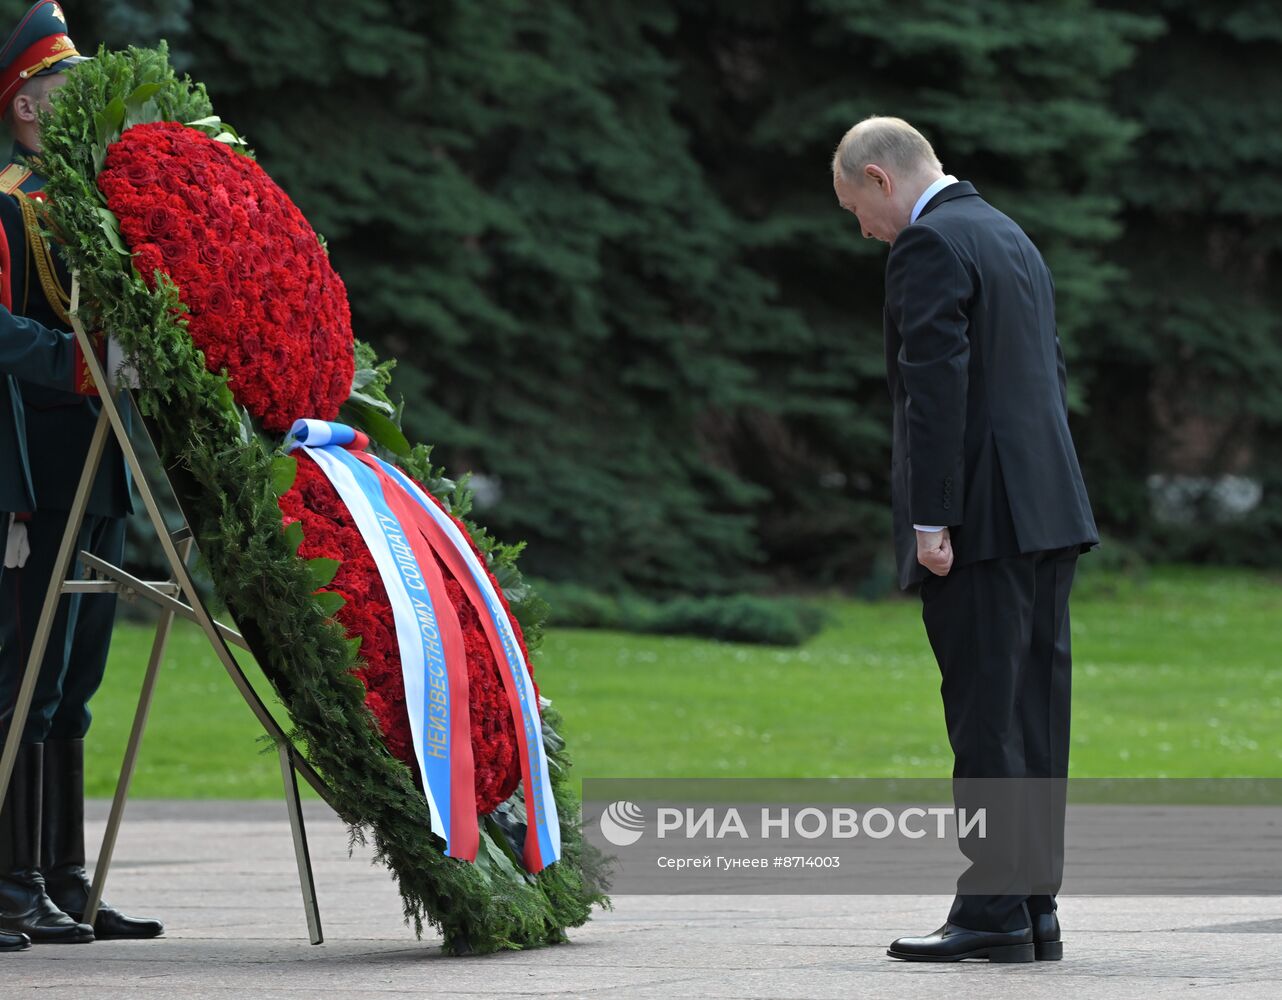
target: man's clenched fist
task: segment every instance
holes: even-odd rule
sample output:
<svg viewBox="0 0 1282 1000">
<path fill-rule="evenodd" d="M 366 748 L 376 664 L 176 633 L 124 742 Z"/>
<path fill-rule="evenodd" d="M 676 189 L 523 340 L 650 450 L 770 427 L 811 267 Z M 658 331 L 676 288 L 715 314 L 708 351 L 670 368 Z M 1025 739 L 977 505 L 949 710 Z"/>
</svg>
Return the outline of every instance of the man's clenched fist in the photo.
<svg viewBox="0 0 1282 1000">
<path fill-rule="evenodd" d="M 916 531 L 918 562 L 936 576 L 946 576 L 950 572 L 953 562 L 953 552 L 948 528 L 946 527 L 939 531 Z"/>
</svg>

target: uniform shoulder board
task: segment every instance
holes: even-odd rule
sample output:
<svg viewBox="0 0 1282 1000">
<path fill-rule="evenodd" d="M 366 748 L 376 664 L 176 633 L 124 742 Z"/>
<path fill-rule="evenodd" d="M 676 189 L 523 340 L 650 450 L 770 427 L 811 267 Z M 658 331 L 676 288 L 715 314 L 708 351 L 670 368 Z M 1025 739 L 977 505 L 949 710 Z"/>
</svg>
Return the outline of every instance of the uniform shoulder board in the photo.
<svg viewBox="0 0 1282 1000">
<path fill-rule="evenodd" d="M 0 193 L 12 194 L 18 191 L 25 180 L 33 174 L 31 170 L 17 163 L 9 163 L 0 173 Z"/>
</svg>

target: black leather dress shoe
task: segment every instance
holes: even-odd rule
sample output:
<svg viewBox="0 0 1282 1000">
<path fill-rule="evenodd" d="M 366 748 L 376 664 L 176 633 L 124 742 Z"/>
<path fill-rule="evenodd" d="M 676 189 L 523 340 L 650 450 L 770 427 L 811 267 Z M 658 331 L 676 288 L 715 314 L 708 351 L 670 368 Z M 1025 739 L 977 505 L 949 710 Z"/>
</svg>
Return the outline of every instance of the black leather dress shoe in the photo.
<svg viewBox="0 0 1282 1000">
<path fill-rule="evenodd" d="M 29 949 L 32 943 L 25 933 L 16 933 L 5 931 L 0 931 L 0 952 L 19 951 Z"/>
<path fill-rule="evenodd" d="M 1055 912 L 1034 915 L 1033 920 L 1033 941 L 1036 961 L 1057 961 L 1063 958 L 1063 949 L 1060 926 Z"/>
<path fill-rule="evenodd" d="M 148 939 L 155 938 L 163 934 L 163 924 L 156 919 L 131 917 L 108 905 L 102 903 L 97 912 L 93 926 L 94 935 L 97 940 L 119 939 Z M 83 921 L 83 909 L 64 909 L 73 920 Z M 78 898 L 88 894 L 78 885 L 73 891 Z"/>
<path fill-rule="evenodd" d="M 986 959 L 991 962 L 1018 963 L 1035 961 L 1032 927 L 1012 932 L 975 931 L 946 923 L 932 934 L 922 937 L 903 937 L 895 940 L 887 951 L 888 956 L 907 961 L 950 962 L 968 959 Z"/>
</svg>

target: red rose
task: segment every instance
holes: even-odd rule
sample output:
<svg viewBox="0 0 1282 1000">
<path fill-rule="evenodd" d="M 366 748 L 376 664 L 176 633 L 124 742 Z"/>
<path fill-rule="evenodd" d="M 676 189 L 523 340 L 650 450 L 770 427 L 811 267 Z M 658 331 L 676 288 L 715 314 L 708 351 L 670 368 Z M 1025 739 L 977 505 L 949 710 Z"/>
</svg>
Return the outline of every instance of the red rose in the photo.
<svg viewBox="0 0 1282 1000">
<path fill-rule="evenodd" d="M 234 244 L 236 233 L 229 219 L 214 219 L 209 223 L 208 232 L 210 237 L 221 245 L 228 246 Z"/>
<path fill-rule="evenodd" d="M 221 272 L 225 254 L 221 244 L 211 241 L 201 243 L 197 253 L 200 264 L 211 270 Z"/>
<path fill-rule="evenodd" d="M 174 194 L 182 192 L 185 187 L 179 177 L 172 173 L 163 171 L 158 174 L 156 181 L 159 188 L 164 192 Z"/>
<path fill-rule="evenodd" d="M 154 184 L 158 181 L 159 173 L 154 163 L 142 160 L 138 160 L 129 164 L 124 171 L 124 175 L 133 187 L 142 188 Z"/>
<path fill-rule="evenodd" d="M 185 268 L 195 257 L 195 250 L 191 243 L 183 240 L 163 241 L 158 243 L 168 271 L 181 283 L 184 277 L 181 273 Z"/>
<path fill-rule="evenodd" d="M 230 316 L 235 310 L 236 306 L 232 292 L 226 284 L 220 283 L 214 285 L 208 289 L 205 301 L 205 312 L 220 317 Z"/>
<path fill-rule="evenodd" d="M 246 244 L 240 250 L 242 277 L 247 274 L 262 275 L 267 269 L 267 258 L 259 248 L 252 244 Z"/>
</svg>

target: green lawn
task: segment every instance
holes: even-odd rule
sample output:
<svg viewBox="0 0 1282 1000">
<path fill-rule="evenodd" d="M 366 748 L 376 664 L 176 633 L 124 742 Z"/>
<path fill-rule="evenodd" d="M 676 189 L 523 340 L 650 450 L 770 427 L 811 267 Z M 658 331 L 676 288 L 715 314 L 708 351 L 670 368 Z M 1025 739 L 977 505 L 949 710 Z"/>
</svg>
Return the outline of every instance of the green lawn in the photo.
<svg viewBox="0 0 1282 1000">
<path fill-rule="evenodd" d="M 562 711 L 580 777 L 756 776 L 947 777 L 951 766 L 939 699 L 937 669 L 928 651 L 915 599 L 872 604 L 832 600 L 830 627 L 801 649 L 782 649 L 561 629 L 550 635 L 535 671 L 543 691 Z M 1255 573 L 1179 568 L 1156 571 L 1140 582 L 1084 578 L 1073 603 L 1075 657 L 1072 775 L 1080 777 L 1282 777 L 1282 638 L 1282 586 L 1275 577 Z M 262 754 L 255 723 L 194 625 L 175 628 L 132 793 L 137 796 L 252 797 L 280 795 L 277 758 Z M 109 795 L 113 787 L 151 639 L 148 629 L 129 624 L 119 629 L 89 742 L 89 794 Z"/>
</svg>

